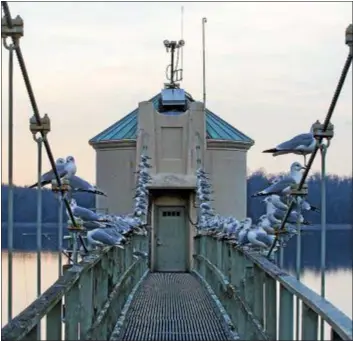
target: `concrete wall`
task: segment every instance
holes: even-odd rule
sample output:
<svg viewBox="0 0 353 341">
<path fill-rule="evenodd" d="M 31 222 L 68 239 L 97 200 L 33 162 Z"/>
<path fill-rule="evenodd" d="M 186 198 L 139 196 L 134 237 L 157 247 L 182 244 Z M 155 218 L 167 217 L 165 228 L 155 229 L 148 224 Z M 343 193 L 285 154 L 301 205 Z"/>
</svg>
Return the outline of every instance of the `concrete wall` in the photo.
<svg viewBox="0 0 353 341">
<path fill-rule="evenodd" d="M 231 215 L 236 217 L 238 219 L 242 219 L 246 217 L 247 201 L 247 167 L 246 158 L 247 154 L 246 150 L 238 149 L 222 149 L 218 146 L 214 147 L 209 146 L 206 152 L 205 163 L 205 170 L 210 173 L 210 175 L 214 191 L 213 197 L 215 201 L 212 204 L 218 214 L 227 216 Z"/>
<path fill-rule="evenodd" d="M 100 149 L 96 150 L 96 185 L 108 195 L 108 197 L 100 196 L 96 196 L 96 207 L 100 209 L 108 208 L 110 213 L 121 214 L 131 213 L 133 209 L 133 199 L 135 183 L 135 173 L 136 147 L 133 145 L 129 147 L 116 147 Z"/>
<path fill-rule="evenodd" d="M 205 119 L 203 103 L 197 102 L 191 103 L 189 110 L 182 114 L 178 115 L 167 115 L 158 113 L 150 102 L 141 102 L 139 105 L 138 122 L 137 157 L 142 153 L 143 146 L 147 146 L 147 154 L 152 157 L 151 163 L 152 167 L 150 171 L 153 178 L 151 186 L 155 188 L 186 187 L 192 188 L 195 184 L 196 157 L 196 145 L 200 145 L 200 152 L 202 157 L 206 148 L 205 125 Z M 168 181 L 164 180 L 168 176 Z"/>
</svg>

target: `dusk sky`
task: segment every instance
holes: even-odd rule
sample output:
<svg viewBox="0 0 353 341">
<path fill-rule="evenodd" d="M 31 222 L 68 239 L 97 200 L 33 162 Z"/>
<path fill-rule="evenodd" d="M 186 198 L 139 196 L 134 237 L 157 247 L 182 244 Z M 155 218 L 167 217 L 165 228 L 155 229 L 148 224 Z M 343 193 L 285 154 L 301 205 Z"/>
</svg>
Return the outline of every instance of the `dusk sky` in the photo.
<svg viewBox="0 0 353 341">
<path fill-rule="evenodd" d="M 302 132 L 308 132 L 312 123 L 325 117 L 348 52 L 344 37 L 346 28 L 352 19 L 352 3 L 287 3 L 136 3 L 80 2 L 72 3 L 32 2 L 8 2 L 12 16 L 21 15 L 25 24 L 25 34 L 21 41 L 22 50 L 40 111 L 49 114 L 52 124 L 49 139 L 55 158 L 72 155 L 77 159 L 78 175 L 95 183 L 95 150 L 87 144 L 89 139 L 136 108 L 140 101 L 148 100 L 163 88 L 166 67 L 170 60 L 163 45 L 163 39 L 180 40 L 180 8 L 184 5 L 184 80 L 181 85 L 197 100 L 202 100 L 202 58 L 201 21 L 204 16 L 209 20 L 206 27 L 207 63 L 207 107 L 253 139 L 255 144 L 248 153 L 248 165 L 249 173 L 262 167 L 269 173 L 288 171 L 291 162 L 303 159 L 292 155 L 275 158 L 260 152 Z M 29 130 L 29 118 L 33 114 L 16 59 L 15 63 L 14 118 L 14 181 L 16 185 L 32 184 L 36 179 L 36 145 Z M 352 72 L 351 68 L 333 116 L 335 135 L 328 153 L 328 172 L 343 175 L 352 175 Z M 2 183 L 8 182 L 8 52 L 2 47 Z M 44 171 L 50 167 L 46 154 L 43 160 Z M 317 157 L 314 166 L 314 171 L 319 170 L 321 158 Z"/>
</svg>

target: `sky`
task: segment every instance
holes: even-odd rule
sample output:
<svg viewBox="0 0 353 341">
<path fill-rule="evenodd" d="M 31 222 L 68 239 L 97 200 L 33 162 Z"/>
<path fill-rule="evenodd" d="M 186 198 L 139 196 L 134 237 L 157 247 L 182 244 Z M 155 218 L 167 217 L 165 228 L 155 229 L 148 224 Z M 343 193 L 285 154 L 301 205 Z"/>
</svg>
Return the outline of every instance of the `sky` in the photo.
<svg viewBox="0 0 353 341">
<path fill-rule="evenodd" d="M 312 123 L 325 117 L 348 52 L 345 42 L 345 29 L 352 20 L 352 2 L 254 3 L 185 3 L 53 2 L 8 2 L 13 17 L 19 14 L 24 19 L 25 33 L 20 43 L 30 78 L 41 114 L 48 113 L 51 119 L 52 129 L 48 136 L 55 158 L 71 155 L 75 157 L 78 169 L 77 175 L 95 183 L 95 150 L 88 144 L 88 140 L 136 108 L 139 102 L 147 100 L 159 92 L 166 81 L 165 70 L 171 58 L 163 46 L 163 40 L 177 40 L 181 38 L 181 6 L 184 6 L 184 79 L 181 86 L 197 100 L 202 100 L 202 17 L 207 17 L 206 32 L 206 75 L 207 107 L 254 140 L 255 144 L 248 152 L 248 173 L 262 168 L 271 173 L 286 172 L 292 162 L 303 158 L 292 155 L 275 158 L 262 152 L 299 133 L 308 132 Z M 18 65 L 15 61 L 14 100 L 14 182 L 18 185 L 32 184 L 36 178 L 36 145 L 29 130 L 29 118 L 33 114 Z M 335 135 L 327 155 L 327 172 L 342 175 L 352 175 L 352 71 L 351 67 L 333 117 Z M 6 184 L 8 177 L 8 52 L 2 47 L 2 182 Z M 320 158 L 316 157 L 313 172 L 320 170 Z M 46 154 L 43 160 L 44 171 L 50 168 Z"/>
</svg>

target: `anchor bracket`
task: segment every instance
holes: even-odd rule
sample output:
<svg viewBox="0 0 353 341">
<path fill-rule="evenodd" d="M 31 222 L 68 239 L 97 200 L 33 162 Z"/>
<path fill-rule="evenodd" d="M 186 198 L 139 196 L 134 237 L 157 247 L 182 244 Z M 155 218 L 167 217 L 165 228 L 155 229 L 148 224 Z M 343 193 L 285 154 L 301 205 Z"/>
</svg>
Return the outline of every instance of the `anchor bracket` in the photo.
<svg viewBox="0 0 353 341">
<path fill-rule="evenodd" d="M 69 179 L 65 178 L 63 178 L 61 182 L 61 186 L 58 186 L 58 182 L 54 178 L 51 182 L 51 188 L 53 192 L 67 192 L 71 190 L 70 182 Z"/>
<path fill-rule="evenodd" d="M 18 15 L 13 19 L 11 19 L 11 25 L 9 26 L 5 17 L 2 17 L 1 22 L 1 37 L 4 39 L 8 38 L 6 37 L 11 37 L 17 40 L 23 36 L 24 32 L 24 26 L 23 19 Z"/>
<path fill-rule="evenodd" d="M 295 184 L 291 186 L 290 195 L 295 196 L 306 196 L 308 193 L 308 185 L 304 183 L 301 189 L 297 188 L 300 187 L 296 184 Z"/>
<path fill-rule="evenodd" d="M 324 125 L 319 122 L 321 121 L 317 120 L 312 126 L 314 138 L 317 140 L 324 138 L 328 140 L 330 140 L 333 138 L 334 134 L 334 125 L 331 123 L 329 123 L 326 129 L 324 129 Z"/>
<path fill-rule="evenodd" d="M 40 119 L 40 124 L 37 123 L 37 120 L 35 116 L 33 115 L 30 119 L 29 121 L 30 125 L 30 130 L 34 137 L 38 132 L 42 132 L 45 137 L 50 131 L 51 129 L 51 124 L 49 116 L 46 114 L 41 118 Z"/>
</svg>

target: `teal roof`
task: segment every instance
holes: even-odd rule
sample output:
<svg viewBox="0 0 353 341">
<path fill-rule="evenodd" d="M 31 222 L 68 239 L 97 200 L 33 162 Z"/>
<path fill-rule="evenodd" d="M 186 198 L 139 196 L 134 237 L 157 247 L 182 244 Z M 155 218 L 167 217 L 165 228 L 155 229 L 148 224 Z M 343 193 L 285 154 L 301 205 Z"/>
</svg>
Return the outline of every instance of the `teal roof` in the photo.
<svg viewBox="0 0 353 341">
<path fill-rule="evenodd" d="M 135 140 L 137 135 L 137 121 L 138 107 L 136 109 L 97 135 L 88 142 L 91 144 L 102 142 L 121 140 Z M 250 144 L 253 144 L 253 140 L 212 112 L 206 108 L 206 139 L 220 140 L 237 141 Z M 157 111 L 160 98 L 160 93 L 150 99 L 149 102 L 152 102 Z M 187 102 L 194 102 L 194 100 L 190 94 L 186 93 Z M 165 114 L 174 115 L 176 113 L 170 112 Z"/>
</svg>

